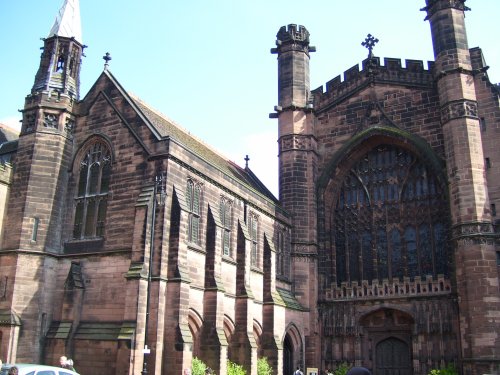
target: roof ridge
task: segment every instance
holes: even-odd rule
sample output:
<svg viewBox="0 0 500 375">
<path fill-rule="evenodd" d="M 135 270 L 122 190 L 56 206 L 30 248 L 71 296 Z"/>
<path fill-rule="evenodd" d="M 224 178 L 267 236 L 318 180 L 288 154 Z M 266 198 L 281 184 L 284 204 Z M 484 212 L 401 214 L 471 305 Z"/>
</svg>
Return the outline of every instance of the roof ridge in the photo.
<svg viewBox="0 0 500 375">
<path fill-rule="evenodd" d="M 245 169 L 239 165 L 222 152 L 209 144 L 205 141 L 194 134 L 186 128 L 174 120 L 173 120 L 162 112 L 143 100 L 134 93 L 127 91 L 127 93 L 133 100 L 138 102 L 165 120 L 169 122 L 194 140 L 196 141 L 228 162 L 232 163 L 243 171 Z"/>
</svg>

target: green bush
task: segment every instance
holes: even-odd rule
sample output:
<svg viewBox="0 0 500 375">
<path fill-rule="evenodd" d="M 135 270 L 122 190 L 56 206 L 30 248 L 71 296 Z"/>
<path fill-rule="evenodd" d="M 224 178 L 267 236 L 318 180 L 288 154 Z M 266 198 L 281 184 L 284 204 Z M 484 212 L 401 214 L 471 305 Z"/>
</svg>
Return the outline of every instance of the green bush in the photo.
<svg viewBox="0 0 500 375">
<path fill-rule="evenodd" d="M 348 371 L 350 368 L 347 363 L 343 363 L 339 365 L 333 372 L 334 375 L 346 375 Z"/>
<path fill-rule="evenodd" d="M 268 362 L 266 357 L 261 357 L 263 358 L 259 358 L 257 362 L 257 374 L 260 375 L 272 375 L 273 373 L 273 371 L 271 367 Z"/>
<path fill-rule="evenodd" d="M 454 365 L 451 363 L 449 363 L 445 368 L 439 369 L 434 369 L 429 372 L 429 375 L 458 375 L 458 372 Z"/>
<path fill-rule="evenodd" d="M 191 374 L 194 375 L 205 375 L 205 372 L 207 367 L 205 363 L 196 357 L 193 357 L 191 366 L 192 368 Z"/>
<path fill-rule="evenodd" d="M 458 373 L 454 365 L 450 363 L 445 368 L 439 369 L 434 369 L 430 371 L 429 375 L 458 375 Z"/>
<path fill-rule="evenodd" d="M 244 370 L 242 366 L 228 360 L 227 363 L 227 375 L 246 375 L 246 371 Z"/>
</svg>

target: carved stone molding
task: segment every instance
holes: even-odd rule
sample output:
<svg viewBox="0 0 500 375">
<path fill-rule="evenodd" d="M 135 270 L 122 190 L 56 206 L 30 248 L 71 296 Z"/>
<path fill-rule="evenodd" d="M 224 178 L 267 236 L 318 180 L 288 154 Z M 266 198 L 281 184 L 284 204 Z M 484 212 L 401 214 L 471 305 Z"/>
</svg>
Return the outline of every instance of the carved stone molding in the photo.
<svg viewBox="0 0 500 375">
<path fill-rule="evenodd" d="M 441 122 L 444 124 L 454 119 L 466 117 L 478 119 L 478 110 L 476 101 L 464 100 L 455 101 L 445 104 L 441 109 Z"/>
<path fill-rule="evenodd" d="M 473 222 L 469 223 L 464 223 L 453 226 L 452 231 L 452 237 L 455 238 L 466 236 L 487 234 L 490 235 L 493 233 L 493 227 L 491 222 Z"/>
<path fill-rule="evenodd" d="M 307 135 L 299 135 L 295 134 L 293 135 L 289 135 L 281 137 L 279 141 L 279 151 L 280 153 L 293 150 L 306 151 L 312 150 L 312 143 L 311 136 Z"/>
</svg>

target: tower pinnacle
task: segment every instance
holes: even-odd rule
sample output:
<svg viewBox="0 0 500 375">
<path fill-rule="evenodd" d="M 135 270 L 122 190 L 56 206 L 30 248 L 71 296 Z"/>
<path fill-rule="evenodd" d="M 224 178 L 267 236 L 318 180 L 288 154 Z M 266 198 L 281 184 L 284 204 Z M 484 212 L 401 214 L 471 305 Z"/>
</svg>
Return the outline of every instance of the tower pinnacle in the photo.
<svg viewBox="0 0 500 375">
<path fill-rule="evenodd" d="M 64 2 L 60 9 L 48 36 L 49 38 L 53 36 L 59 36 L 71 38 L 74 38 L 77 42 L 82 43 L 82 38 L 80 14 L 79 4 L 79 0 L 64 0 Z"/>
<path fill-rule="evenodd" d="M 66 95 L 72 98 L 79 99 L 80 73 L 81 58 L 85 47 L 82 43 L 81 38 L 81 26 L 79 6 L 79 0 L 64 0 L 63 4 L 59 11 L 54 23 L 47 38 L 44 39 L 44 46 L 40 64 L 32 90 L 32 94 L 39 92 L 55 92 L 59 95 Z"/>
</svg>

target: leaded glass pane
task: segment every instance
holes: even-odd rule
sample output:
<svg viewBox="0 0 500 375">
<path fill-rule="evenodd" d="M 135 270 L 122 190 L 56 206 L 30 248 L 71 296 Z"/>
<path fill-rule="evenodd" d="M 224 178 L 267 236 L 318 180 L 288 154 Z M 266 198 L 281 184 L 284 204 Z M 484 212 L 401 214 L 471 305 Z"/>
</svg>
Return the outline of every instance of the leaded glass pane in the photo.
<svg viewBox="0 0 500 375">
<path fill-rule="evenodd" d="M 433 269 L 431 241 L 429 227 L 427 224 L 424 224 L 419 227 L 419 250 L 420 256 L 421 272 L 422 276 L 433 275 Z"/>
<path fill-rule="evenodd" d="M 96 213 L 96 201 L 94 200 L 88 200 L 87 203 L 86 217 L 85 224 L 85 237 L 93 237 L 95 233 Z"/>
<path fill-rule="evenodd" d="M 391 232 L 391 252 L 392 250 L 391 262 L 392 278 L 400 279 L 404 276 L 403 261 L 401 251 L 401 247 L 400 234 L 398 229 L 394 228 Z"/>
<path fill-rule="evenodd" d="M 82 164 L 80 170 L 79 176 L 78 191 L 77 196 L 80 197 L 84 197 L 86 194 L 87 180 L 88 168 L 87 164 Z"/>
<path fill-rule="evenodd" d="M 201 192 L 199 187 L 197 186 L 196 186 L 193 193 L 193 207 L 192 209 L 193 213 L 199 215 L 200 213 L 200 198 Z"/>
<path fill-rule="evenodd" d="M 105 219 L 106 215 L 107 205 L 107 200 L 105 199 L 101 199 L 98 210 L 97 219 L 96 232 L 96 236 L 103 236 L 104 234 Z"/>
<path fill-rule="evenodd" d="M 436 223 L 434 226 L 434 244 L 436 251 L 435 250 L 436 268 L 436 274 L 442 274 L 447 275 L 448 271 L 448 257 L 446 236 L 445 227 L 442 223 Z"/>
<path fill-rule="evenodd" d="M 334 244 L 335 272 L 337 282 L 379 279 L 422 276 L 435 271 L 447 272 L 447 262 L 448 246 L 446 233 L 450 229 L 446 223 L 449 214 L 446 196 L 441 190 L 436 177 L 424 163 L 407 150 L 391 145 L 379 145 L 362 156 L 346 174 L 341 183 L 335 208 L 330 214 L 332 226 L 332 240 Z M 418 259 L 421 251 L 422 259 Z"/>
<path fill-rule="evenodd" d="M 192 181 L 188 181 L 187 185 L 186 194 L 186 203 L 188 207 L 189 210 L 192 210 L 192 206 L 193 196 L 193 183 Z"/>
<path fill-rule="evenodd" d="M 379 280 L 386 278 L 388 278 L 388 260 L 387 239 L 385 229 L 380 228 L 377 233 L 377 249 L 378 271 L 378 276 Z"/>
<path fill-rule="evenodd" d="M 98 163 L 94 163 L 90 168 L 90 175 L 88 183 L 88 194 L 92 195 L 98 193 L 98 187 L 100 171 L 100 167 Z"/>
<path fill-rule="evenodd" d="M 414 227 L 407 227 L 405 231 L 405 240 L 406 246 L 407 262 L 408 274 L 412 279 L 419 274 L 418 265 L 418 259 L 416 241 L 416 233 Z"/>
<path fill-rule="evenodd" d="M 359 262 L 359 246 L 360 246 L 358 237 L 356 232 L 351 232 L 349 236 L 349 265 L 350 281 L 360 281 Z"/>
<path fill-rule="evenodd" d="M 336 267 L 337 281 L 340 285 L 341 282 L 347 281 L 346 276 L 346 246 L 345 235 L 344 231 L 338 229 L 336 235 L 335 241 L 336 247 Z"/>
<path fill-rule="evenodd" d="M 81 238 L 82 234 L 84 208 L 84 206 L 83 202 L 78 202 L 76 206 L 75 213 L 74 225 L 73 236 L 75 238 Z"/>
<path fill-rule="evenodd" d="M 229 242 L 230 236 L 230 232 L 224 229 L 223 232 L 223 253 L 225 256 L 229 256 L 230 254 L 230 244 L 229 246 L 230 240 Z"/>
<path fill-rule="evenodd" d="M 109 184 L 111 173 L 110 151 L 103 142 L 98 141 L 91 144 L 86 150 L 80 165 L 79 177 L 77 185 L 77 200 L 75 208 L 75 219 L 74 224 L 73 237 L 78 239 L 98 236 L 102 236 L 104 232 L 105 219 L 106 213 L 106 194 L 109 190 Z"/>
<path fill-rule="evenodd" d="M 102 167 L 101 185 L 100 192 L 101 194 L 106 193 L 109 191 L 109 186 L 111 174 L 111 167 L 110 163 L 105 163 Z"/>
<path fill-rule="evenodd" d="M 198 244 L 199 236 L 199 218 L 193 215 L 192 217 L 191 215 L 191 237 L 190 235 L 191 242 Z"/>
<path fill-rule="evenodd" d="M 365 231 L 362 236 L 362 249 L 363 271 L 363 279 L 367 280 L 371 280 L 374 278 L 373 271 L 373 258 L 372 253 L 371 234 Z"/>
</svg>

